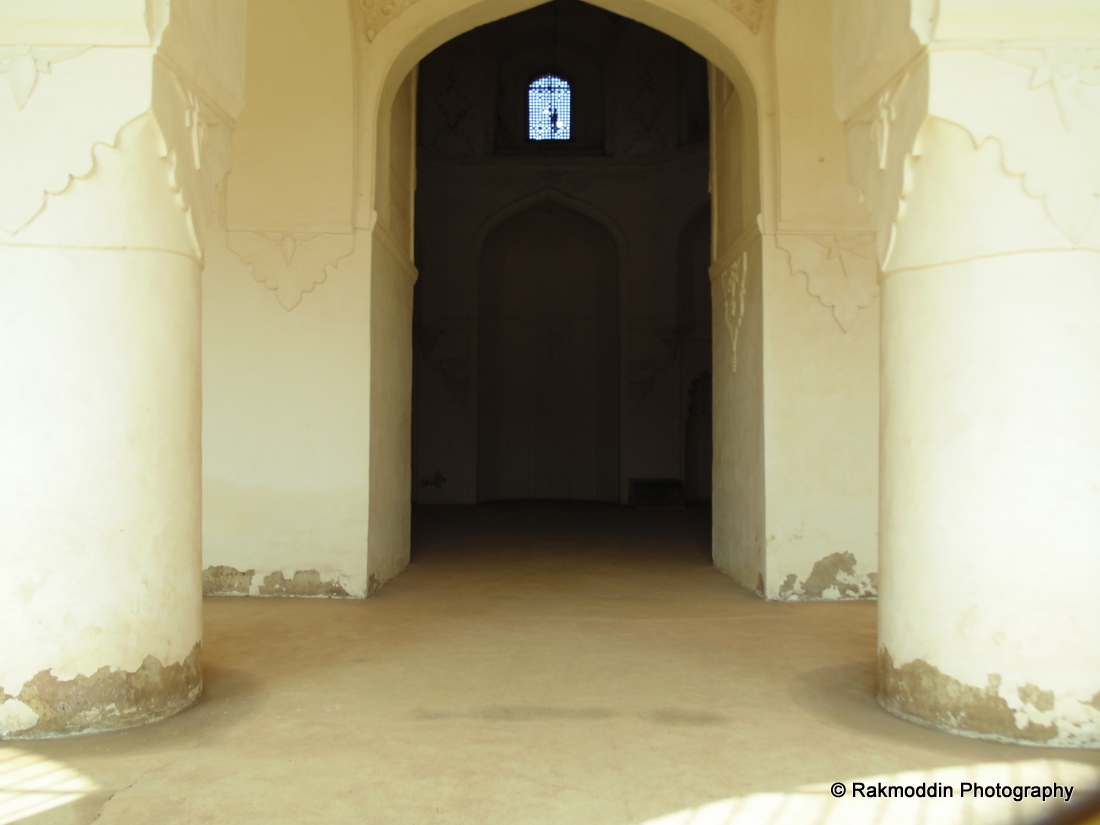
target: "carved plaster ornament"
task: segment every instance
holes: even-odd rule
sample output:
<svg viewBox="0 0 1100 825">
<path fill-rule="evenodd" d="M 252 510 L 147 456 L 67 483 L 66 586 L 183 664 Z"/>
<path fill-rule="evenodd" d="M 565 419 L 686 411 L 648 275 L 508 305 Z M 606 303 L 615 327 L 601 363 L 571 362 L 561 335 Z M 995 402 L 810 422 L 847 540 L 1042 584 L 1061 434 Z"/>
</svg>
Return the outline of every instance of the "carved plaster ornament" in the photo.
<svg viewBox="0 0 1100 825">
<path fill-rule="evenodd" d="M 921 155 L 919 132 L 926 115 L 927 66 L 921 66 L 896 78 L 857 116 L 847 122 L 850 180 L 859 193 L 860 201 L 867 207 L 876 230 L 879 267 L 886 269 L 895 245 L 898 225 L 905 217 L 907 200 L 914 181 L 913 164 Z"/>
<path fill-rule="evenodd" d="M 228 247 L 245 263 L 253 266 L 253 277 L 275 292 L 279 303 L 289 312 L 299 304 L 304 293 L 311 291 L 335 269 L 339 261 L 354 252 L 354 234 L 317 233 L 250 232 L 234 231 L 229 233 Z"/>
<path fill-rule="evenodd" d="M 651 353 L 654 357 L 640 357 L 635 359 L 630 367 L 629 397 L 633 404 L 638 404 L 651 394 L 660 375 L 676 365 L 676 360 L 683 336 L 679 328 L 673 325 L 655 326 L 650 331 L 652 335 L 648 342 L 643 339 L 634 338 L 636 348 Z M 653 346 L 654 340 L 660 344 L 660 350 Z"/>
<path fill-rule="evenodd" d="M 163 178 L 185 218 L 188 253 L 201 258 L 203 229 L 214 213 L 215 193 L 229 167 L 229 128 L 166 64 L 152 60 L 152 53 L 145 49 L 94 49 L 85 47 L 51 49 L 18 47 L 2 50 L 3 66 L 20 77 L 13 84 L 17 104 L 29 100 L 38 73 L 48 72 L 51 63 L 80 56 L 79 63 L 63 73 L 57 72 L 50 88 L 40 92 L 41 104 L 15 109 L 0 108 L 0 223 L 0 231 L 15 236 L 48 210 L 52 199 L 75 193 L 74 182 L 88 180 L 110 156 L 105 149 L 124 151 L 124 137 L 147 123 L 155 130 L 155 151 L 166 167 Z M 141 242 L 155 245 L 176 234 L 162 226 L 167 234 L 159 241 L 150 236 Z M 109 79 L 110 93 L 103 93 L 104 80 Z"/>
<path fill-rule="evenodd" d="M 876 146 L 879 170 L 885 170 L 888 162 L 892 127 L 898 116 L 896 104 L 907 83 L 909 75 L 904 75 L 898 82 L 890 86 L 880 94 L 873 111 L 871 118 L 870 135 Z"/>
<path fill-rule="evenodd" d="M 1074 115 L 1082 100 L 1082 85 L 1100 86 L 1100 49 L 1070 48 L 1047 49 L 1042 51 L 1010 50 L 990 52 L 993 56 L 1033 70 L 1029 87 L 1034 90 L 1049 86 L 1058 107 L 1060 116 L 1067 131 L 1073 128 Z"/>
<path fill-rule="evenodd" d="M 0 47 L 0 74 L 7 74 L 12 93 L 17 109 L 21 111 L 29 100 L 37 84 L 39 74 L 49 74 L 51 64 L 72 58 L 87 50 L 89 46 L 72 46 L 66 47 L 20 45 Z"/>
<path fill-rule="evenodd" d="M 1041 200 L 1050 220 L 1071 244 L 1079 247 L 1100 211 L 1100 153 L 1096 149 L 1100 136 L 1100 48 L 1058 48 L 1042 50 L 999 50 L 937 54 L 944 71 L 958 72 L 961 77 L 981 70 L 985 83 L 959 84 L 937 101 L 931 114 L 967 129 L 976 147 L 993 138 L 1000 146 L 1003 170 L 1020 179 L 1026 195 Z M 1032 70 L 1025 88 L 1020 72 L 997 67 L 992 61 Z M 982 103 L 989 96 L 1014 100 L 1014 105 L 989 106 Z M 1056 107 L 1059 118 L 1051 118 Z"/>
<path fill-rule="evenodd" d="M 879 293 L 878 274 L 874 235 L 869 234 L 840 234 L 836 235 L 776 235 L 776 245 L 787 253 L 792 275 L 805 274 L 807 292 L 818 299 L 823 306 L 832 310 L 832 314 L 844 333 L 848 333 L 856 320 L 860 309 L 870 307 Z"/>
<path fill-rule="evenodd" d="M 392 20 L 393 20 L 417 0 L 359 0 L 366 35 L 369 42 L 373 42 L 378 33 Z"/>
<path fill-rule="evenodd" d="M 0 229 L 13 236 L 42 212 L 48 196 L 63 192 L 73 179 L 91 174 L 95 164 L 93 148 L 97 143 L 114 147 L 123 128 L 150 110 L 149 51 L 142 49 L 91 49 L 86 47 L 38 49 L 19 46 L 0 48 L 0 62 L 11 83 L 15 106 L 0 104 L 0 225 Z M 48 89 L 38 82 L 38 76 L 63 59 L 82 65 L 55 74 Z M 113 81 L 109 95 L 102 87 L 105 77 Z M 38 91 L 30 105 L 26 105 L 37 87 Z"/>
<path fill-rule="evenodd" d="M 475 146 L 462 127 L 466 115 L 470 107 L 469 101 L 458 86 L 456 79 L 452 76 L 445 87 L 434 99 L 444 123 L 432 138 L 432 147 L 453 154 L 472 154 Z"/>
<path fill-rule="evenodd" d="M 745 310 L 745 298 L 747 278 L 748 258 L 747 252 L 744 252 L 720 272 L 720 283 L 725 301 L 725 321 L 731 339 L 732 371 L 737 372 L 738 341 Z"/>
<path fill-rule="evenodd" d="M 208 116 L 200 97 L 188 89 L 186 92 L 187 106 L 184 118 L 184 124 L 191 136 L 191 147 L 194 166 L 199 171 L 202 167 L 202 157 L 209 138 L 209 126 L 216 121 Z"/>
<path fill-rule="evenodd" d="M 642 153 L 663 150 L 666 146 L 660 123 L 660 117 L 664 108 L 664 101 L 657 87 L 657 82 L 650 67 L 645 65 L 636 79 L 629 109 L 633 128 L 633 133 L 628 153 Z"/>
<path fill-rule="evenodd" d="M 639 405 L 652 391 L 656 383 L 657 377 L 663 370 L 656 360 L 651 358 L 645 358 L 634 361 L 631 366 L 628 389 L 630 401 L 635 405 Z"/>
<path fill-rule="evenodd" d="M 435 324 L 427 323 L 419 324 L 414 331 L 414 339 L 427 366 L 439 374 L 447 390 L 461 406 L 468 408 L 471 382 L 471 374 L 466 343 L 465 330 L 449 324 L 444 320 Z M 449 335 L 453 330 L 458 335 Z"/>
<path fill-rule="evenodd" d="M 201 251 L 205 229 L 217 212 L 217 194 L 230 166 L 231 151 L 230 130 L 202 95 L 188 86 L 172 71 L 158 64 L 155 70 L 154 89 L 154 113 L 163 138 L 162 155 L 171 166 L 170 185 L 177 194 L 180 207 L 187 212 L 197 249 Z"/>
<path fill-rule="evenodd" d="M 734 16 L 746 26 L 754 35 L 758 33 L 763 21 L 766 0 L 712 0 L 718 5 Z"/>
<path fill-rule="evenodd" d="M 435 101 L 446 124 L 446 128 L 452 132 L 456 130 L 469 109 L 469 101 L 459 88 L 453 75 L 442 91 L 436 96 Z"/>
</svg>

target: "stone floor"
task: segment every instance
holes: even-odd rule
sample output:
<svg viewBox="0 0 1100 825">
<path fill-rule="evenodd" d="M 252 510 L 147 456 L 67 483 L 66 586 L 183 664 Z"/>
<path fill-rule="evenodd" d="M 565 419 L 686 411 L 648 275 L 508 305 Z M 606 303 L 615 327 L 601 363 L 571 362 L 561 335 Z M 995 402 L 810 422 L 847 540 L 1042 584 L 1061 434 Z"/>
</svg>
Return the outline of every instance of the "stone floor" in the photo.
<svg viewBox="0 0 1100 825">
<path fill-rule="evenodd" d="M 472 823 L 620 825 L 710 823 L 1032 822 L 1067 809 L 1063 802 L 1044 810 L 1010 801 L 832 799 L 827 788 L 834 782 L 911 771 L 902 781 L 1059 781 L 1077 785 L 1075 803 L 1100 776 L 1100 752 L 1008 746 L 933 732 L 893 718 L 874 701 L 875 603 L 763 603 L 708 564 L 709 514 L 703 510 L 651 511 L 584 505 L 494 505 L 417 511 L 410 568 L 369 601 L 215 598 L 206 601 L 206 694 L 194 708 L 153 726 L 115 734 L 0 746 L 0 822 L 55 823 Z"/>
</svg>

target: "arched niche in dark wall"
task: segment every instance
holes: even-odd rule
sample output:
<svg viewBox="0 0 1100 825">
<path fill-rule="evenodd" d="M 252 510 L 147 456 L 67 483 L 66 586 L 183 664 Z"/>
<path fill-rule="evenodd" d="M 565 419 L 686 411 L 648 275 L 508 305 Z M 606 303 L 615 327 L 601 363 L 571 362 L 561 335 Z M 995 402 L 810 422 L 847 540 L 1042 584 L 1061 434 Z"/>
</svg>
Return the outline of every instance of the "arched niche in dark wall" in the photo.
<svg viewBox="0 0 1100 825">
<path fill-rule="evenodd" d="M 478 500 L 537 499 L 617 501 L 619 456 L 618 281 L 616 245 L 610 233 L 595 220 L 552 200 L 543 201 L 503 221 L 486 239 L 481 260 L 478 324 Z"/>
</svg>

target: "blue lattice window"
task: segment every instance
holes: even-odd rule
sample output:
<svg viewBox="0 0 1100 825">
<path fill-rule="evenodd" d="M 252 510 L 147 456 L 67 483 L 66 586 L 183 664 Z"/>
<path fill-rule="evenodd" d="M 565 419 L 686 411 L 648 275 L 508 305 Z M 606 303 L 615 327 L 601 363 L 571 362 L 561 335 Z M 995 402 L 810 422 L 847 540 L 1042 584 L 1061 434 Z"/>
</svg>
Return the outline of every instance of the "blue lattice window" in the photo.
<svg viewBox="0 0 1100 825">
<path fill-rule="evenodd" d="M 571 89 L 569 83 L 560 77 L 550 74 L 539 77 L 528 86 L 529 138 L 533 140 L 566 140 L 570 138 L 571 124 Z"/>
</svg>

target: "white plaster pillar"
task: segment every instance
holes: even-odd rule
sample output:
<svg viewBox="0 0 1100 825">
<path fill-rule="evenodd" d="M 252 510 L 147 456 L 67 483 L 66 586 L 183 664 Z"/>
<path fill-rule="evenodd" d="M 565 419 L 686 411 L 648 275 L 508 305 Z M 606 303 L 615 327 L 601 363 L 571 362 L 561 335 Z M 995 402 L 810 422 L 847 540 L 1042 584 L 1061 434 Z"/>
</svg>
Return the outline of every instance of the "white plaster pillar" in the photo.
<svg viewBox="0 0 1100 825">
<path fill-rule="evenodd" d="M 103 5 L 114 19 L 82 20 L 75 2 L 72 17 L 43 20 L 27 1 L 27 16 L 0 21 L 0 33 L 24 42 L 0 46 L 0 121 L 0 483 L 0 738 L 34 738 L 113 729 L 160 719 L 185 707 L 201 694 L 200 329 L 201 230 L 213 210 L 213 185 L 227 169 L 227 88 L 192 78 L 184 69 L 195 55 L 184 41 L 218 16 L 189 2 L 190 15 L 172 32 L 169 3 L 127 4 Z M 224 21 L 243 11 L 243 4 L 231 3 L 220 13 Z"/>
<path fill-rule="evenodd" d="M 884 86 L 871 105 L 848 118 L 852 168 L 877 222 L 882 276 L 879 700 L 890 711 L 913 721 L 964 735 L 1034 744 L 1092 747 L 1100 745 L 1100 604 L 1095 587 L 1100 571 L 1100 193 L 1100 51 L 1058 42 L 939 48 L 935 33 L 914 28 L 927 41 Z M 997 40 L 1011 33 L 980 27 L 980 14 L 961 15 L 947 2 L 938 25 L 961 38 Z M 1074 36 L 1100 32 L 1100 12 L 1079 4 Z"/>
</svg>

